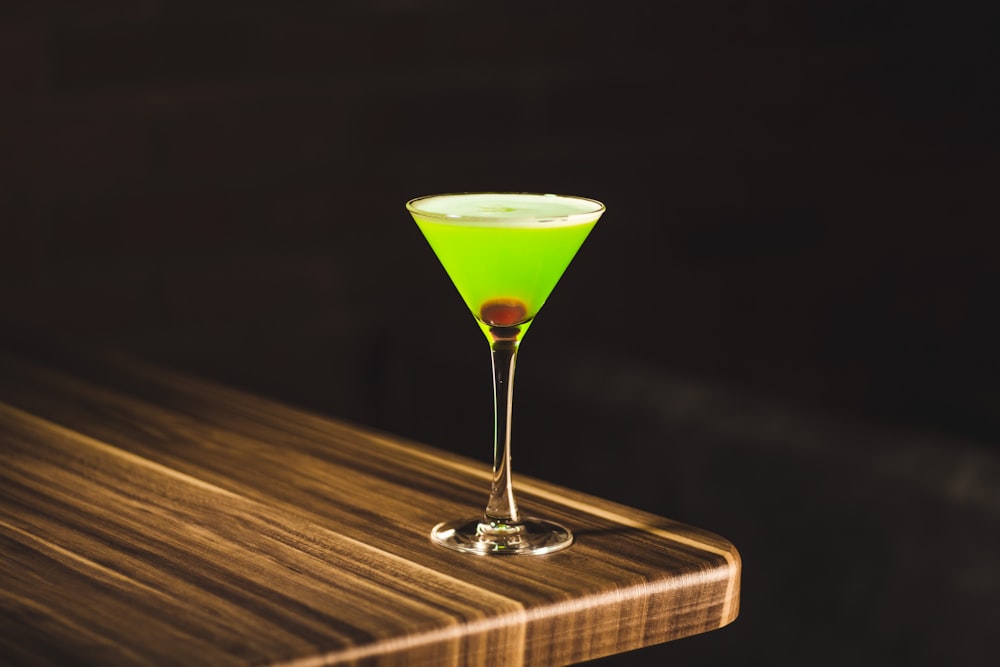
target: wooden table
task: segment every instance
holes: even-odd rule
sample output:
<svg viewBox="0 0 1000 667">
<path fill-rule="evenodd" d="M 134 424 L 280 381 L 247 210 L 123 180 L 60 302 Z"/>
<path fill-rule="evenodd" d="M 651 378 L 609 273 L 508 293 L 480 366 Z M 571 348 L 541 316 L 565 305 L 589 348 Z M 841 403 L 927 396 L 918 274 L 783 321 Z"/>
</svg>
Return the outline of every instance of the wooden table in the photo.
<svg viewBox="0 0 1000 667">
<path fill-rule="evenodd" d="M 740 559 L 732 544 L 708 532 L 523 476 L 515 480 L 523 510 L 571 525 L 578 539 L 570 549 L 546 556 L 491 557 L 455 553 L 429 543 L 428 530 L 440 518 L 474 514 L 485 503 L 489 465 L 115 355 L 35 359 L 21 351 L 0 353 L 0 664 L 57 665 L 480 665 L 559 665 L 583 661 L 715 629 L 732 621 L 738 613 Z"/>
</svg>

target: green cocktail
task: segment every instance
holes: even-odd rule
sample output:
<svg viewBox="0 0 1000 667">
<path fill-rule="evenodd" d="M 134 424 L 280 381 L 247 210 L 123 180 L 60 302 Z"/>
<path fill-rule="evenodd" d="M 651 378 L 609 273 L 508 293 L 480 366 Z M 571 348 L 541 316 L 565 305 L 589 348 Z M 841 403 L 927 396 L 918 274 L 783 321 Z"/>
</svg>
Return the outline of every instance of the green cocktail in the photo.
<svg viewBox="0 0 1000 667">
<path fill-rule="evenodd" d="M 490 342 L 493 362 L 496 413 L 493 482 L 491 495 L 483 516 L 440 524 L 432 530 L 432 540 L 449 548 L 476 553 L 547 553 L 570 546 L 573 535 L 564 527 L 543 520 L 521 518 L 513 493 L 510 469 L 510 437 L 512 382 L 517 350 L 524 333 L 603 212 L 604 204 L 590 199 L 552 195 L 513 193 L 471 193 L 423 197 L 409 201 L 406 206 Z"/>
<path fill-rule="evenodd" d="M 600 211 L 594 213 L 595 202 L 548 195 L 494 194 L 425 197 L 417 210 L 411 209 L 412 215 L 469 308 L 487 332 L 493 327 L 521 326 L 521 334 L 540 309 L 598 219 Z M 445 211 L 445 217 L 428 215 L 432 211 Z"/>
</svg>

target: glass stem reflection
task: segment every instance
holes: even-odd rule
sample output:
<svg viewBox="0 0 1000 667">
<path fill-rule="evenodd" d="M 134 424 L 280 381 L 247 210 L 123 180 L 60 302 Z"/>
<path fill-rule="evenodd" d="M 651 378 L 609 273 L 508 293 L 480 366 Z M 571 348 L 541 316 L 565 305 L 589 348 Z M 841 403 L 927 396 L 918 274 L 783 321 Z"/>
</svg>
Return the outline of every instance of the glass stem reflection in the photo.
<svg viewBox="0 0 1000 667">
<path fill-rule="evenodd" d="M 520 333 L 518 327 L 493 327 L 490 332 L 493 339 L 491 349 L 494 379 L 495 415 L 494 463 L 491 494 L 485 512 L 483 531 L 516 532 L 521 519 L 513 493 L 511 471 L 511 437 L 513 380 Z"/>
</svg>

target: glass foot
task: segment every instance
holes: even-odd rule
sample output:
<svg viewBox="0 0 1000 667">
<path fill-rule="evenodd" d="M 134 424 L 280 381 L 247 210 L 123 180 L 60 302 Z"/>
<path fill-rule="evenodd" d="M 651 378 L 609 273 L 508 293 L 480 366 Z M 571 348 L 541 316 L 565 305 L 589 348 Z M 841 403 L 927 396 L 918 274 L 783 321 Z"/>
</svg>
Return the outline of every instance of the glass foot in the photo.
<svg viewBox="0 0 1000 667">
<path fill-rule="evenodd" d="M 536 555 L 551 553 L 566 548 L 573 543 L 573 535 L 568 529 L 556 523 L 530 518 L 517 523 L 497 525 L 485 522 L 481 519 L 470 519 L 445 522 L 434 527 L 431 532 L 432 541 L 447 548 L 467 553 L 505 555 L 527 554 Z"/>
</svg>

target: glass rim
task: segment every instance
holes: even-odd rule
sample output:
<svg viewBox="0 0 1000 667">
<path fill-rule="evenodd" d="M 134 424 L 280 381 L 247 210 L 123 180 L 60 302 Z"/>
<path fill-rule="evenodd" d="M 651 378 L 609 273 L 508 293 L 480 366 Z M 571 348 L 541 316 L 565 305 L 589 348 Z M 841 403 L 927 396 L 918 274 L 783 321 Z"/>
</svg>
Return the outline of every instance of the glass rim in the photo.
<svg viewBox="0 0 1000 667">
<path fill-rule="evenodd" d="M 541 219 L 559 220 L 569 222 L 588 221 L 596 215 L 603 214 L 607 208 L 602 202 L 588 197 L 550 193 L 530 192 L 475 191 L 473 192 L 456 192 L 425 195 L 413 198 L 406 202 L 406 208 L 411 214 L 415 214 L 438 221 L 458 223 L 463 222 L 484 222 L 494 223 L 501 220 L 505 222 L 526 222 Z M 546 216 L 525 215 L 499 218 L 495 216 L 486 216 L 459 214 L 449 214 L 422 209 L 418 206 L 419 202 L 431 199 L 441 198 L 471 196 L 491 196 L 516 196 L 563 199 L 589 203 L 593 205 L 592 209 L 562 215 Z"/>
</svg>

